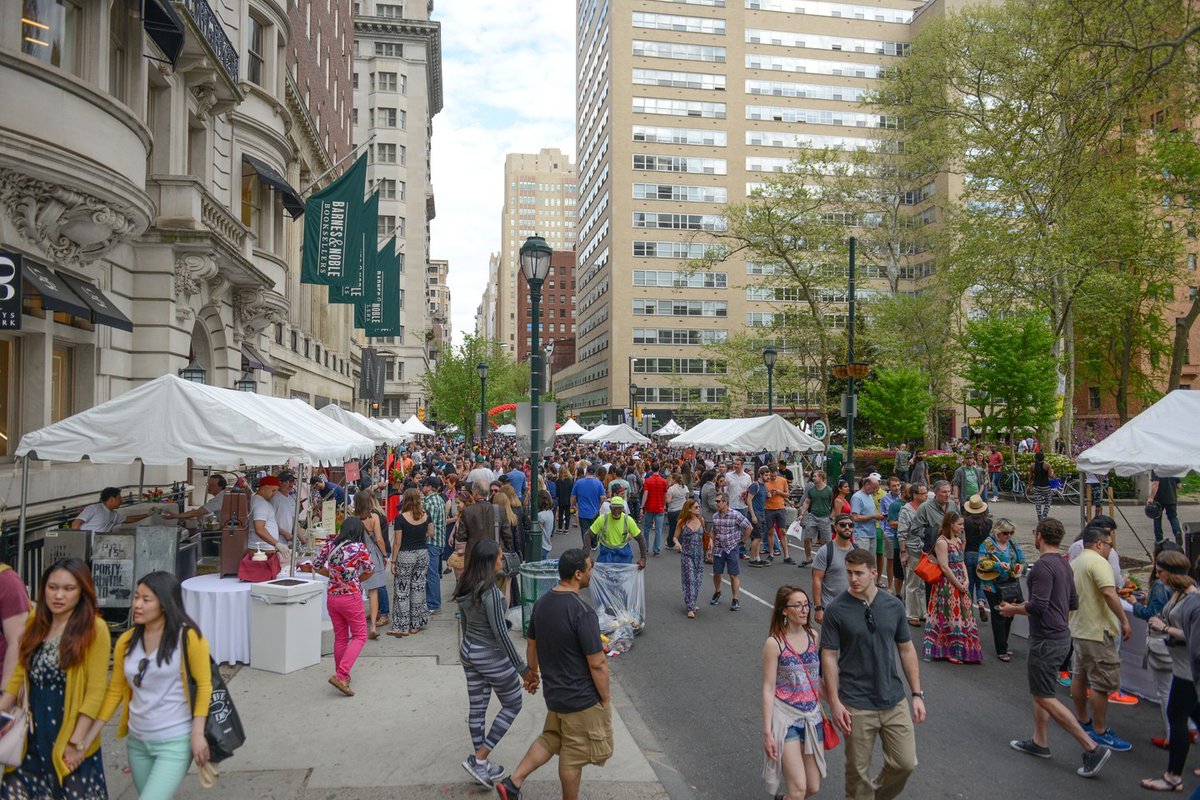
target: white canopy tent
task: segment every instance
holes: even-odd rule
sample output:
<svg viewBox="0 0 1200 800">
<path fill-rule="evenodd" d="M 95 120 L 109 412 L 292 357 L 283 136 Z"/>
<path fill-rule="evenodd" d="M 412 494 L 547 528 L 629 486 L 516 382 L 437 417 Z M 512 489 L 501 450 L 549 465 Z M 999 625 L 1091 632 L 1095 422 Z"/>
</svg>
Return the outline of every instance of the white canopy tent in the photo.
<svg viewBox="0 0 1200 800">
<path fill-rule="evenodd" d="M 393 444 L 408 440 L 405 436 L 389 426 L 385 425 L 383 420 L 371 419 L 352 411 L 343 408 L 335 404 L 330 404 L 319 409 L 319 413 L 373 441 L 376 445 Z"/>
<path fill-rule="evenodd" d="M 778 415 L 739 419 L 707 419 L 671 440 L 670 447 L 689 447 L 727 452 L 758 452 L 763 450 L 774 452 L 789 450 L 796 452 L 822 452 L 825 448 L 821 441 L 807 434 Z"/>
<path fill-rule="evenodd" d="M 495 430 L 495 433 L 507 436 L 515 436 L 517 432 L 516 426 L 510 423 L 498 426 Z"/>
<path fill-rule="evenodd" d="M 573 419 L 567 419 L 569 420 L 556 430 L 556 436 L 581 436 L 587 433 L 587 430 L 580 425 Z"/>
<path fill-rule="evenodd" d="M 1192 471 L 1200 472 L 1200 390 L 1174 390 L 1127 422 L 1101 442 L 1083 452 L 1077 459 L 1078 470 L 1103 474 L 1111 470 L 1123 477 L 1152 470 L 1162 477 L 1184 477 Z"/>
<path fill-rule="evenodd" d="M 434 435 L 435 431 L 429 428 L 420 421 L 416 415 L 411 415 L 409 419 L 401 423 L 401 429 L 406 433 L 413 435 Z"/>
<path fill-rule="evenodd" d="M 672 437 L 683 433 L 686 430 L 681 426 L 672 418 L 670 421 L 654 432 L 654 436 Z"/>
<path fill-rule="evenodd" d="M 626 444 L 646 444 L 652 440 L 641 434 L 625 423 L 613 425 L 600 425 L 580 437 L 580 441 Z"/>
</svg>

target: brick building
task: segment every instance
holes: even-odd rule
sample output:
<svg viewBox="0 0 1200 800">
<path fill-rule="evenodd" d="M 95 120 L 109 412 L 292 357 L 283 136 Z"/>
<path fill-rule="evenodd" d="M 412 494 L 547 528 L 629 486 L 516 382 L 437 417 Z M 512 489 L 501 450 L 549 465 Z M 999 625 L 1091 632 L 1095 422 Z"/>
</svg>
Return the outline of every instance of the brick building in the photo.
<svg viewBox="0 0 1200 800">
<path fill-rule="evenodd" d="M 551 256 L 550 271 L 543 288 L 541 306 L 540 346 L 544 349 L 548 342 L 555 341 L 551 365 L 553 371 L 573 364 L 574 354 L 574 323 L 575 251 L 554 250 Z M 532 336 L 532 320 L 528 285 L 518 267 L 516 300 L 517 318 L 524 321 L 521 332 L 517 340 L 517 361 L 524 362 L 529 358 Z"/>
</svg>

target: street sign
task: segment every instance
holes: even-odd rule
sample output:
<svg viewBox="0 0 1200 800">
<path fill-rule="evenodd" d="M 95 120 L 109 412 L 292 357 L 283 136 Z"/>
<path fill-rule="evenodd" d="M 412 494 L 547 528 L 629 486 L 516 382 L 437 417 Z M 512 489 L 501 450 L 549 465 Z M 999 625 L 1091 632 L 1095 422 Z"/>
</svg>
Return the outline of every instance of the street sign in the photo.
<svg viewBox="0 0 1200 800">
<path fill-rule="evenodd" d="M 829 430 L 824 420 L 818 419 L 812 423 L 811 429 L 813 437 L 820 439 L 824 439 Z"/>
</svg>

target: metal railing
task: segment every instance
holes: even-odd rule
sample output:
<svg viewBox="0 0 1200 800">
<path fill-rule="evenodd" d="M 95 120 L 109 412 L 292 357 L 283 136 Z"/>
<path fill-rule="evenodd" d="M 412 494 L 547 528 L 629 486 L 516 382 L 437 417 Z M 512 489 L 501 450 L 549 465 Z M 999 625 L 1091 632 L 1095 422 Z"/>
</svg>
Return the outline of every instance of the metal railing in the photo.
<svg viewBox="0 0 1200 800">
<path fill-rule="evenodd" d="M 206 0 L 179 0 L 179 4 L 185 9 L 194 22 L 218 60 L 230 81 L 236 86 L 239 80 L 239 53 L 226 33 L 221 18 L 211 7 Z"/>
</svg>

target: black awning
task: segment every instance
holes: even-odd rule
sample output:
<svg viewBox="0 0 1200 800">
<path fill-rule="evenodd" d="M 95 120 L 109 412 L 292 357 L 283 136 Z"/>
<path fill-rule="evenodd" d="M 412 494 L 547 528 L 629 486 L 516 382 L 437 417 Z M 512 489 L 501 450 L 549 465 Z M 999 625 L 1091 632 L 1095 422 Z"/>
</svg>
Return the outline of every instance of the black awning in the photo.
<svg viewBox="0 0 1200 800">
<path fill-rule="evenodd" d="M 241 347 L 241 351 L 248 365 L 252 369 L 259 370 L 273 374 L 276 370 L 271 361 L 256 348 L 249 344 L 243 343 Z"/>
<path fill-rule="evenodd" d="M 184 22 L 172 5 L 171 0 L 142 0 L 142 17 L 144 30 L 149 37 L 158 47 L 172 66 L 174 67 L 183 49 L 185 34 Z"/>
<path fill-rule="evenodd" d="M 26 259 L 23 266 L 23 275 L 25 283 L 41 297 L 42 306 L 51 311 L 63 312 L 88 320 L 93 316 L 89 305 L 77 295 L 66 282 L 51 269 Z"/>
<path fill-rule="evenodd" d="M 58 273 L 59 278 L 66 283 L 74 293 L 86 303 L 89 308 L 88 316 L 93 323 L 105 325 L 131 332 L 133 331 L 133 324 L 100 290 L 88 282 L 67 274 Z"/>
<path fill-rule="evenodd" d="M 304 201 L 298 192 L 270 165 L 252 156 L 243 155 L 243 161 L 255 171 L 263 181 L 280 192 L 284 207 L 294 219 L 298 219 L 304 212 Z"/>
</svg>

